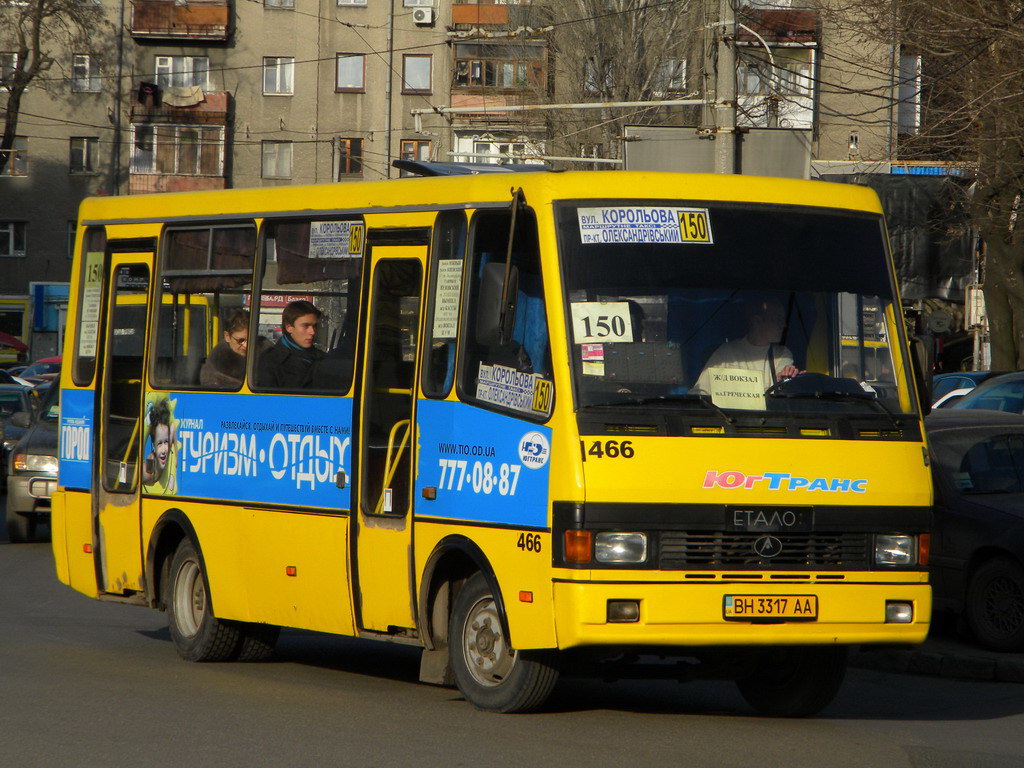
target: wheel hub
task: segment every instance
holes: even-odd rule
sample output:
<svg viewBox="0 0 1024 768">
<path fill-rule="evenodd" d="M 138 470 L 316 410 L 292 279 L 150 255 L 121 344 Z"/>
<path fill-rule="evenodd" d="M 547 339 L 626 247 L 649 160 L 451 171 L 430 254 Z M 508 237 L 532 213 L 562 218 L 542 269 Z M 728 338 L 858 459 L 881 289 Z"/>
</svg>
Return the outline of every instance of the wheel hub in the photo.
<svg viewBox="0 0 1024 768">
<path fill-rule="evenodd" d="M 487 597 L 477 602 L 468 614 L 463 637 L 463 644 L 469 669 L 478 683 L 488 686 L 498 685 L 507 677 L 515 662 L 515 652 L 510 649 L 502 632 L 497 610 L 493 598 Z"/>
</svg>

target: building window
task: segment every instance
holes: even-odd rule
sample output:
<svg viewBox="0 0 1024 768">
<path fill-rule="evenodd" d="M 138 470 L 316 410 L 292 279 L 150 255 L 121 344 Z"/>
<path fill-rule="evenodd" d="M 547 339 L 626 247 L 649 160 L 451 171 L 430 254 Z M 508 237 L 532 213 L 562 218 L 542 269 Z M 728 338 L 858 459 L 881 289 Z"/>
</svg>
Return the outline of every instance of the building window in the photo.
<svg viewBox="0 0 1024 768">
<path fill-rule="evenodd" d="M 75 241 L 77 230 L 77 224 L 75 220 L 67 220 L 67 257 L 69 260 L 73 258 Z"/>
<path fill-rule="evenodd" d="M 0 221 L 0 257 L 24 257 L 26 253 L 26 222 Z"/>
<path fill-rule="evenodd" d="M 187 125 L 162 125 L 138 124 L 132 126 L 131 172 L 138 174 L 160 174 L 218 176 L 223 174 L 224 128 Z"/>
<path fill-rule="evenodd" d="M 367 6 L 367 0 L 337 0 L 337 6 Z"/>
<path fill-rule="evenodd" d="M 0 87 L 9 87 L 13 80 L 15 69 L 16 71 L 18 60 L 18 56 L 17 52 L 0 51 Z"/>
<path fill-rule="evenodd" d="M 95 173 L 98 169 L 98 160 L 97 155 L 98 137 L 71 137 L 70 143 L 69 169 L 71 173 Z"/>
<path fill-rule="evenodd" d="M 900 76 L 898 90 L 898 130 L 900 134 L 910 135 L 917 134 L 920 128 L 921 118 L 921 57 L 913 55 L 900 55 Z"/>
<path fill-rule="evenodd" d="M 403 56 L 403 70 L 402 75 L 403 93 L 431 93 L 431 85 L 432 55 L 407 54 Z"/>
<path fill-rule="evenodd" d="M 204 89 L 208 89 L 209 58 L 204 56 L 155 56 L 155 70 L 157 82 L 162 88 L 175 87 L 191 87 L 198 86 Z"/>
<path fill-rule="evenodd" d="M 686 90 L 686 61 L 682 59 L 667 59 L 659 64 L 655 77 L 654 88 L 655 92 L 680 92 Z"/>
<path fill-rule="evenodd" d="M 336 76 L 336 91 L 343 92 L 363 92 L 365 88 L 365 56 L 361 54 L 339 53 L 337 57 Z"/>
<path fill-rule="evenodd" d="M 477 43 L 457 43 L 455 47 L 455 87 L 519 88 L 543 86 L 544 82 L 546 47 L 542 44 L 498 43 L 493 44 Z"/>
<path fill-rule="evenodd" d="M 294 57 L 264 57 L 263 62 L 264 86 L 264 95 L 291 95 L 294 91 L 293 83 L 294 63 Z"/>
<path fill-rule="evenodd" d="M 99 67 L 96 57 L 88 54 L 74 54 L 72 64 L 72 82 L 71 87 L 73 92 L 98 92 L 100 88 Z"/>
<path fill-rule="evenodd" d="M 598 61 L 595 57 L 589 57 L 585 60 L 583 83 L 584 91 L 589 94 L 609 94 L 613 87 L 612 68 L 612 60 L 606 60 Z"/>
<path fill-rule="evenodd" d="M 0 175 L 13 176 L 26 176 L 28 172 L 28 138 L 15 136 L 11 150 L 0 150 Z"/>
<path fill-rule="evenodd" d="M 262 177 L 270 179 L 290 179 L 292 175 L 292 167 L 293 145 L 292 141 L 262 141 Z"/>
<path fill-rule="evenodd" d="M 400 145 L 401 159 L 405 160 L 420 161 L 429 161 L 431 157 L 432 144 L 431 140 L 402 140 Z M 404 176 L 413 175 L 402 170 L 401 175 Z"/>
<path fill-rule="evenodd" d="M 335 143 L 338 170 L 336 177 L 347 175 L 362 175 L 362 138 L 337 138 Z"/>
<path fill-rule="evenodd" d="M 266 8 L 271 8 L 293 10 L 294 8 L 294 0 L 264 0 L 264 4 Z"/>
<path fill-rule="evenodd" d="M 403 0 L 403 7 L 433 7 L 433 0 Z"/>
</svg>

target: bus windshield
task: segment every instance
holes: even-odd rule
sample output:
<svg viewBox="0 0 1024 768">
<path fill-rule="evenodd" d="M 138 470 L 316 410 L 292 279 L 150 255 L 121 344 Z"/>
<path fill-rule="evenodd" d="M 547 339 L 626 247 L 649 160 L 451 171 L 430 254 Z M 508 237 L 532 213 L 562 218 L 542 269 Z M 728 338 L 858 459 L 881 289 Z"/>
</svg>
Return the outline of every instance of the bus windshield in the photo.
<svg viewBox="0 0 1024 768">
<path fill-rule="evenodd" d="M 896 322 L 901 321 L 890 278 L 880 216 L 811 208 L 670 201 L 575 201 L 558 204 L 559 235 L 577 407 L 668 404 L 737 412 L 780 412 L 829 415 L 888 414 L 913 411 L 902 363 L 893 351 Z"/>
</svg>

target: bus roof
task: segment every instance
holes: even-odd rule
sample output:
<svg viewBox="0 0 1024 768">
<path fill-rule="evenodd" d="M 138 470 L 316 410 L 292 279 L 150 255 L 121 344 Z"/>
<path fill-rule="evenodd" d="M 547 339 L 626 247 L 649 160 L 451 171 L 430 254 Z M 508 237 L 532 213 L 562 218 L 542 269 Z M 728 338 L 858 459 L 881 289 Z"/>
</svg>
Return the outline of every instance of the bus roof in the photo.
<svg viewBox="0 0 1024 768">
<path fill-rule="evenodd" d="M 306 213 L 347 211 L 369 213 L 486 206 L 511 201 L 513 188 L 522 187 L 528 203 L 534 207 L 565 199 L 605 200 L 610 199 L 650 199 L 765 203 L 821 207 L 881 213 L 879 199 L 872 189 L 858 185 L 753 176 L 622 171 L 571 171 L 413 177 L 390 180 L 329 183 L 312 185 L 185 192 L 86 198 L 80 207 L 81 223 L 151 222 L 220 216 L 252 218 L 280 212 Z"/>
</svg>

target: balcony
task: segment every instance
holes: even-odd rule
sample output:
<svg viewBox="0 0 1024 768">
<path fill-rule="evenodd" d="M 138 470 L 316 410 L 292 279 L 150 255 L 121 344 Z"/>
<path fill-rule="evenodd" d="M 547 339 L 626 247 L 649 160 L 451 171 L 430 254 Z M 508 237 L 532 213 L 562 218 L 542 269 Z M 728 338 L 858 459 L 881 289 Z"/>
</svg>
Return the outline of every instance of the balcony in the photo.
<svg viewBox="0 0 1024 768">
<path fill-rule="evenodd" d="M 201 94 L 202 101 L 190 106 L 172 106 L 163 101 L 144 103 L 134 102 L 131 107 L 130 122 L 135 123 L 160 124 L 225 126 L 228 122 L 228 93 L 210 93 Z"/>
<path fill-rule="evenodd" d="M 549 18 L 544 10 L 529 4 L 519 4 L 515 5 L 466 3 L 451 5 L 452 17 L 451 22 L 455 36 L 462 36 L 467 32 L 484 28 L 491 32 L 497 27 L 503 27 L 510 30 L 537 28 L 547 23 Z"/>
<path fill-rule="evenodd" d="M 230 0 L 132 0 L 131 35 L 137 39 L 162 39 L 212 41 L 227 41 L 229 37 L 229 25 L 231 14 Z"/>
</svg>

